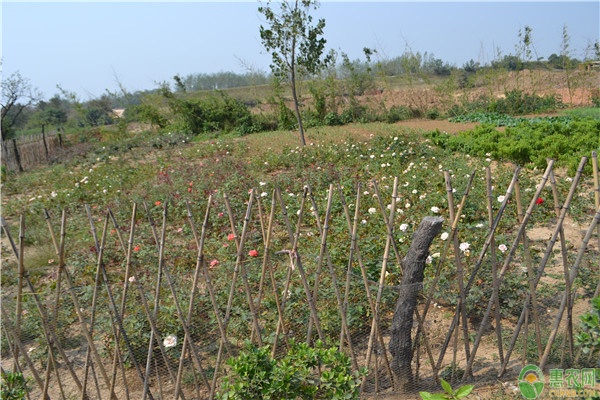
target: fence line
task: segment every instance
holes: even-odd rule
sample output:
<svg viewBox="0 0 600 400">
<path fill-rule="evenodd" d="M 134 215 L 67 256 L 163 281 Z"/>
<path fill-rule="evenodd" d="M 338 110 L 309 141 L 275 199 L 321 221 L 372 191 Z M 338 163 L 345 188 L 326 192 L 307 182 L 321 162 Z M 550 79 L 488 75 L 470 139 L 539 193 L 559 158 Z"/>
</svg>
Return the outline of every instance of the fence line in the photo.
<svg viewBox="0 0 600 400">
<path fill-rule="evenodd" d="M 254 188 L 250 191 L 243 220 L 237 221 L 226 194 L 223 199 L 229 226 L 229 238 L 235 246 L 229 260 L 208 260 L 216 250 L 214 239 L 219 236 L 211 222 L 217 212 L 213 195 L 209 196 L 199 233 L 190 204 L 185 202 L 193 246 L 183 251 L 183 265 L 171 256 L 184 240 L 168 236 L 169 202 L 163 204 L 162 223 L 158 228 L 146 203 L 144 217 L 133 203 L 127 241 L 121 235 L 121 227 L 110 209 L 105 212 L 99 236 L 89 206 L 85 208 L 96 253 L 95 268 L 89 268 L 87 285 L 82 267 L 65 252 L 67 221 L 63 210 L 58 238 L 49 212 L 44 215 L 58 260 L 56 283 L 41 291 L 24 266 L 25 218 L 21 216 L 17 247 L 4 220 L 2 226 L 19 263 L 17 292 L 4 291 L 2 305 L 3 349 L 16 370 L 34 379 L 29 398 L 166 398 L 213 398 L 228 370 L 223 360 L 239 353 L 245 338 L 257 345 L 271 344 L 273 357 L 286 353 L 292 339 L 313 344 L 316 337 L 348 354 L 354 369 L 365 367 L 370 371 L 362 380 L 361 390 L 366 393 L 383 391 L 410 392 L 434 387 L 442 375 L 446 380 L 485 384 L 507 374 L 507 370 L 530 361 L 546 366 L 559 331 L 564 328 L 562 359 L 577 363 L 581 355 L 574 350 L 572 315 L 577 291 L 572 288 L 585 257 L 598 259 L 597 252 L 586 251 L 600 220 L 600 199 L 595 198 L 595 211 L 574 262 L 569 266 L 563 224 L 581 179 L 584 158 L 561 207 L 550 160 L 527 209 L 523 212 L 519 183 L 520 169 L 516 168 L 499 209 L 493 214 L 491 171 L 486 169 L 486 207 L 490 226 L 477 260 L 471 266 L 458 245 L 459 226 L 465 205 L 478 203 L 472 196 L 475 172 L 471 174 L 456 211 L 450 173 L 444 174 L 448 197 L 450 232 L 436 263 L 431 265 L 433 279 L 410 287 L 386 285 L 386 276 L 392 268 L 404 269 L 398 244 L 395 213 L 399 179 L 394 180 L 388 213 L 377 183 L 373 180 L 385 241 L 377 282 L 361 251 L 373 244 L 358 234 L 362 184 L 357 185 L 354 217 L 350 213 L 341 186 L 330 185 L 326 198 L 325 214 L 321 216 L 312 188 L 305 186 L 294 227 L 280 190 L 274 189 L 269 207 L 262 204 Z M 388 348 L 391 322 L 399 292 L 424 288 L 414 313 L 416 322 L 412 337 L 411 383 L 403 386 Z M 538 286 L 559 237 L 566 285 L 550 332 L 542 331 Z M 518 255 L 522 249 L 528 282 L 518 321 L 508 343 L 502 336 L 502 326 L 511 322 L 501 320 L 499 297 Z M 539 264 L 535 268 L 526 232 L 538 198 L 549 181 L 558 218 Z M 438 323 L 434 308 L 446 265 L 455 259 L 457 287 L 448 289 L 458 297 L 449 328 Z M 518 230 L 501 266 L 495 252 L 497 230 L 507 215 L 509 201 L 516 198 Z M 481 323 L 469 322 L 466 305 L 479 278 L 493 283 Z M 484 342 L 496 347 L 499 359 L 493 366 L 493 377 L 477 359 Z M 318 255 L 305 251 L 299 239 L 311 225 L 320 241 Z M 332 223 L 341 219 L 347 243 L 332 245 Z M 522 360 L 511 358 L 523 330 L 523 355 Z M 136 240 L 148 244 L 147 255 L 134 255 Z M 595 189 L 598 194 L 597 154 L 593 153 Z M 181 271 L 186 262 L 194 266 L 194 273 Z M 536 343 L 533 357 L 526 353 L 530 342 Z M 534 324 L 534 338 L 528 334 L 529 324 Z M 458 369 L 458 360 L 464 360 L 464 370 Z M 491 320 L 496 322 L 495 329 L 489 330 Z M 424 356 L 428 369 L 422 370 Z"/>
<path fill-rule="evenodd" d="M 1 145 L 2 149 L 1 153 L 2 163 L 9 170 L 21 171 L 30 169 L 39 165 L 47 163 L 52 158 L 58 155 L 60 150 L 63 146 L 63 136 L 60 132 L 54 131 L 46 133 L 45 132 L 29 135 L 21 135 L 16 138 L 2 141 Z"/>
</svg>

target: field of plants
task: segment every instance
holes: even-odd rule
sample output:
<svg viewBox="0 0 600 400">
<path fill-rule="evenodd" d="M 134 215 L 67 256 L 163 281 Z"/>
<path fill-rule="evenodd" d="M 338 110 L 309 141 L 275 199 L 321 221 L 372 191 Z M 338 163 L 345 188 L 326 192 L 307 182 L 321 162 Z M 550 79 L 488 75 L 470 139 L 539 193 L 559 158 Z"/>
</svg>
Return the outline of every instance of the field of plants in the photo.
<svg viewBox="0 0 600 400">
<path fill-rule="evenodd" d="M 494 236 L 494 252 L 499 266 L 507 258 L 519 225 L 520 201 L 504 202 L 516 164 L 523 166 L 519 178 L 523 205 L 535 203 L 529 222 L 529 250 L 519 245 L 500 290 L 496 321 L 503 321 L 499 339 L 508 345 L 529 288 L 523 264 L 527 254 L 533 259 L 533 274 L 545 255 L 543 249 L 557 219 L 555 203 L 566 199 L 574 180 L 580 180 L 565 223 L 567 262 L 571 264 L 596 211 L 591 160 L 579 171 L 580 159 L 600 150 L 600 124 L 596 108 L 574 114 L 529 119 L 488 112 L 458 116 L 454 120 L 485 122 L 473 130 L 453 135 L 440 131 L 424 133 L 387 122 L 318 125 L 307 130 L 307 147 L 299 148 L 297 132 L 284 130 L 258 132 L 245 135 L 195 136 L 177 131 L 134 131 L 104 128 L 69 136 L 72 151 L 65 161 L 23 173 L 9 172 L 3 176 L 2 214 L 12 235 L 19 238 L 19 215 L 24 217 L 23 265 L 37 293 L 51 309 L 61 258 L 48 235 L 48 221 L 52 221 L 57 235 L 61 211 L 66 210 L 65 256 L 84 318 L 89 318 L 95 302 L 108 310 L 110 298 L 101 290 L 96 298 L 93 288 L 99 272 L 98 254 L 101 247 L 105 268 L 116 288 L 133 279 L 144 289 L 149 305 L 158 297 L 152 294 L 160 258 L 170 271 L 177 288 L 172 298 L 165 286 L 153 329 L 142 306 L 132 297 L 125 303 L 123 328 L 130 336 L 131 355 L 121 359 L 126 370 L 134 370 L 135 360 L 143 365 L 152 329 L 168 335 L 166 360 L 182 359 L 181 343 L 186 335 L 176 304 L 188 304 L 189 286 L 196 265 L 195 232 L 188 219 L 190 206 L 199 229 L 209 195 L 212 201 L 203 251 L 223 314 L 229 298 L 228 285 L 241 253 L 245 261 L 251 290 L 257 294 L 263 257 L 269 251 L 281 295 L 285 294 L 286 256 L 271 254 L 292 245 L 283 220 L 276 219 L 269 249 L 264 234 L 276 191 L 280 190 L 293 228 L 301 214 L 305 216 L 297 228 L 309 284 L 314 285 L 314 273 L 322 261 L 323 216 L 328 215 L 327 256 L 343 286 L 351 245 L 349 226 L 343 211 L 355 215 L 364 271 L 375 293 L 385 259 L 386 225 L 380 214 L 384 211 L 393 216 L 393 241 L 401 257 L 408 252 L 412 235 L 425 215 L 444 217 L 442 233 L 431 245 L 420 303 L 432 289 L 433 322 L 446 328 L 460 300 L 458 278 L 466 285 L 489 238 L 490 224 L 486 199 L 491 198 L 492 211 L 504 210 Z M 573 321 L 576 347 L 587 350 L 583 357 L 561 351 L 560 340 L 570 340 L 561 332 L 552 349 L 549 365 L 587 366 L 597 352 L 598 327 L 580 324 L 579 316 L 592 311 L 589 300 L 598 293 L 600 270 L 597 238 L 587 242 L 586 258 L 568 289 L 576 295 Z M 559 297 L 566 289 L 560 251 L 549 252 L 551 266 L 543 273 L 536 292 L 544 339 L 550 334 L 550 324 L 560 305 Z M 20 335 L 32 361 L 44 369 L 48 361 L 42 323 L 32 296 L 23 296 Z M 493 289 L 492 260 L 486 258 L 463 306 L 473 333 L 466 342 L 474 341 Z M 268 350 L 250 349 L 228 364 L 230 388 L 214 389 L 224 398 L 242 387 L 234 378 L 256 362 L 284 382 L 295 374 L 268 360 Z M 339 343 L 341 327 L 332 280 L 324 277 L 316 304 L 326 345 Z M 359 281 L 352 280 L 347 318 L 357 347 L 366 346 L 372 316 Z M 208 360 L 216 356 L 217 321 L 206 302 L 193 314 L 190 334 Z M 297 279 L 286 294 L 290 327 L 301 341 L 307 338 L 299 333 L 312 323 L 301 282 Z M 474 178 L 458 221 L 457 252 L 464 270 L 458 271 L 454 256 L 439 264 L 452 229 L 444 170 L 452 183 L 455 208 L 459 205 L 473 173 Z M 75 354 L 84 337 L 69 327 L 77 326 L 81 316 L 66 297 L 55 318 L 61 344 Z M 243 339 L 255 335 L 241 289 L 235 293 L 228 336 L 236 348 L 243 349 Z M 20 267 L 3 235 L 1 283 L 5 308 L 14 307 Z M 386 285 L 381 297 L 383 335 L 391 317 L 402 276 L 400 265 L 390 259 L 382 282 Z M 99 313 L 94 322 L 94 339 L 104 356 L 116 350 L 110 313 Z M 261 312 L 264 343 L 274 344 L 277 319 L 275 299 L 265 294 Z M 236 248 L 251 190 L 263 215 L 247 227 L 242 252 Z M 468 356 L 453 360 L 446 357 L 441 363 L 441 377 L 452 382 L 465 370 Z M 482 364 L 498 362 L 497 340 L 491 331 L 483 336 Z M 538 354 L 531 326 L 525 348 L 519 339 L 514 357 L 536 362 Z M 137 232 L 130 245 L 129 262 L 121 254 L 133 202 L 140 208 L 132 220 Z M 549 184 L 534 198 L 548 158 L 554 158 L 555 192 Z M 105 227 L 101 243 L 90 233 L 90 222 L 95 222 L 98 236 L 108 208 L 119 226 Z M 353 393 L 361 382 L 361 376 L 340 372 L 339 385 Z M 299 347 L 294 363 L 300 369 L 312 364 L 312 350 Z M 369 391 L 390 390 L 390 383 L 372 383 L 375 367 L 369 366 Z M 203 376 L 193 372 L 183 377 L 184 384 L 197 389 Z M 350 368 L 348 362 L 323 353 L 321 357 L 339 368 Z M 5 329 L 2 338 L 2 357 L 9 357 L 11 340 Z M 427 335 L 438 347 L 446 331 L 433 329 Z M 414 388 L 431 388 L 431 376 L 423 364 L 423 381 Z M 488 383 L 495 372 L 480 372 L 475 382 Z M 348 269 L 355 278 L 362 275 L 356 259 Z M 330 184 L 336 188 L 336 200 L 327 208 Z M 486 167 L 492 168 L 491 195 L 486 185 Z M 125 276 L 125 262 L 135 265 L 136 275 Z M 161 254 L 158 245 L 163 239 L 170 243 Z M 331 398 L 324 385 L 318 395 Z M 357 192 L 361 194 L 360 209 L 355 209 Z M 114 301 L 119 304 L 124 298 L 116 292 Z M 202 323 L 211 317 L 212 329 Z M 209 301 L 203 285 L 202 301 Z M 310 207 L 305 195 L 310 186 Z M 82 354 L 72 356 L 83 364 Z M 313 379 L 309 368 L 304 379 Z M 494 125 L 508 126 L 503 132 Z M 207 379 L 217 376 L 214 368 Z"/>
</svg>

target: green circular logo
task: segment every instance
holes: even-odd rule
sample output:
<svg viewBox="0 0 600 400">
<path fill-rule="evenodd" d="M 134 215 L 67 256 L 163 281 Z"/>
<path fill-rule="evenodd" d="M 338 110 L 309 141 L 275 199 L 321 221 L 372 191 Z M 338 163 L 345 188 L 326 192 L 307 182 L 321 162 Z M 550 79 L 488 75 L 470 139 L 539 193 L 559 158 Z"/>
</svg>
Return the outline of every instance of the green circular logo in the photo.
<svg viewBox="0 0 600 400">
<path fill-rule="evenodd" d="M 541 393 L 543 389 L 544 385 L 544 377 L 542 372 L 540 368 L 534 365 L 526 365 L 521 371 L 519 377 L 519 381 L 518 385 L 521 393 L 525 398 L 530 399 L 536 399 Z"/>
</svg>

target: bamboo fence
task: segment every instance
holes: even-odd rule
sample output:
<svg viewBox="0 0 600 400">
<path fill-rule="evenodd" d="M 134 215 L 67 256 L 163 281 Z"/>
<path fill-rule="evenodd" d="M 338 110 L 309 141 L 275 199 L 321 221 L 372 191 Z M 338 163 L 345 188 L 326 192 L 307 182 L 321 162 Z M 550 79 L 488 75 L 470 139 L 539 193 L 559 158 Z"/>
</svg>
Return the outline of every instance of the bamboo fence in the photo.
<svg viewBox="0 0 600 400">
<path fill-rule="evenodd" d="M 10 170 L 19 171 L 27 170 L 39 165 L 48 163 L 52 158 L 57 156 L 63 146 L 63 135 L 59 132 L 53 132 L 28 135 L 24 135 L 1 142 L 1 153 L 2 165 Z"/>
<path fill-rule="evenodd" d="M 164 201 L 160 222 L 146 204 L 132 204 L 129 222 L 118 220 L 109 208 L 99 217 L 85 206 L 95 262 L 81 262 L 65 250 L 69 225 L 65 210 L 58 219 L 44 212 L 50 239 L 58 261 L 50 291 L 40 291 L 39 277 L 34 279 L 25 266 L 24 247 L 27 236 L 27 221 L 20 215 L 18 236 L 2 221 L 4 236 L 17 261 L 17 285 L 2 289 L 2 370 L 19 371 L 30 380 L 27 396 L 33 398 L 197 399 L 214 398 L 229 368 L 225 360 L 240 353 L 246 340 L 258 346 L 270 344 L 273 357 L 285 354 L 292 340 L 313 344 L 317 338 L 349 355 L 354 369 L 369 368 L 359 389 L 365 394 L 399 392 L 390 365 L 389 330 L 399 291 L 415 289 L 385 284 L 388 271 L 402 269 L 395 214 L 399 187 L 395 178 L 390 198 L 380 192 L 377 181 L 367 183 L 376 193 L 385 246 L 373 274 L 373 261 L 362 256 L 373 240 L 360 234 L 362 184 L 358 184 L 351 200 L 339 184 L 330 186 L 322 205 L 309 185 L 303 191 L 297 215 L 289 214 L 283 194 L 276 188 L 265 205 L 254 188 L 249 192 L 244 215 L 235 215 L 226 194 L 221 201 L 226 213 L 219 213 L 216 196 L 209 196 L 203 206 L 184 202 L 187 225 L 178 236 L 169 227 L 172 202 Z M 447 240 L 436 239 L 440 254 L 434 259 L 414 313 L 413 346 L 414 387 L 409 392 L 440 390 L 438 378 L 483 386 L 510 379 L 528 362 L 541 367 L 575 365 L 591 361 L 574 347 L 574 307 L 593 297 L 575 286 L 576 278 L 592 281 L 597 297 L 600 284 L 598 273 L 581 277 L 582 267 L 598 262 L 600 243 L 600 193 L 596 152 L 592 153 L 595 196 L 579 248 L 567 247 L 563 224 L 578 191 L 587 158 L 582 159 L 566 199 L 559 198 L 551 159 L 527 205 L 519 185 L 520 169 L 516 167 L 510 185 L 499 193 L 505 195 L 498 209 L 494 209 L 491 169 L 485 170 L 485 199 L 472 198 L 477 172 L 470 174 L 463 193 L 456 195 L 450 173 L 444 173 L 448 201 Z M 468 204 L 486 207 L 489 224 L 478 258 L 468 260 L 460 247 L 461 215 Z M 536 258 L 527 234 L 540 194 L 549 185 L 556 214 L 551 236 Z M 557 246 L 561 249 L 556 258 L 563 263 L 564 288 L 556 295 L 561 301 L 552 314 L 540 302 L 540 282 Z M 218 262 L 206 249 L 215 218 L 228 218 L 233 257 Z M 500 296 L 511 274 L 522 275 L 525 289 L 519 315 L 512 318 L 500 314 Z M 510 201 L 516 202 L 516 221 L 512 244 L 501 254 L 496 251 L 498 227 L 508 218 Z M 491 290 L 479 321 L 470 320 L 466 307 L 472 290 L 489 281 Z M 348 253 L 342 254 L 332 245 L 332 219 L 340 219 L 347 230 L 333 237 L 346 237 Z M 449 285 L 457 300 L 455 305 L 440 306 L 437 294 L 441 284 Z M 302 244 L 309 236 L 307 227 L 316 228 L 315 239 L 319 241 L 319 254 L 304 253 Z M 172 257 L 174 247 L 184 246 L 186 259 Z M 443 271 L 452 270 L 455 283 L 444 282 Z M 145 243 L 143 262 L 135 243 Z"/>
</svg>

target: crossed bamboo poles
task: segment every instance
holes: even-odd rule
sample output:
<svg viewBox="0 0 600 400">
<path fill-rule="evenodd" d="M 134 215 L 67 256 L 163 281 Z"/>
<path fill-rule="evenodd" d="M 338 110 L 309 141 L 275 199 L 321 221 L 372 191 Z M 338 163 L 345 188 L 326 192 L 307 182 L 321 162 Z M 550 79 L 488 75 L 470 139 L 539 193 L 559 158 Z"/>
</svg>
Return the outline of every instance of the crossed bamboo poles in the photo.
<svg viewBox="0 0 600 400">
<path fill-rule="evenodd" d="M 367 278 L 357 235 L 362 185 L 357 185 L 355 215 L 351 216 L 341 186 L 336 187 L 347 224 L 350 250 L 345 277 L 339 280 L 328 250 L 327 241 L 335 188 L 330 184 L 323 223 L 311 187 L 304 188 L 295 233 L 280 190 L 273 190 L 270 210 L 266 224 L 262 205 L 254 190 L 250 192 L 241 234 L 237 232 L 237 225 L 226 195 L 223 199 L 236 245 L 236 259 L 226 308 L 219 304 L 204 254 L 204 245 L 209 229 L 210 213 L 215 200 L 210 195 L 199 235 L 190 206 L 186 201 L 187 216 L 197 250 L 196 265 L 186 314 L 180 304 L 172 275 L 164 259 L 168 213 L 168 201 L 163 208 L 163 222 L 160 236 L 148 207 L 144 205 L 159 256 L 153 309 L 148 305 L 143 283 L 135 279 L 135 265 L 132 258 L 138 204 L 133 204 L 128 243 L 123 240 L 120 228 L 111 210 L 106 211 L 102 233 L 99 239 L 90 210 L 86 205 L 91 231 L 97 251 L 97 264 L 90 318 L 85 316 L 79 304 L 73 280 L 65 261 L 66 213 L 61 216 L 60 241 L 56 238 L 49 213 L 44 214 L 58 259 L 57 284 L 52 312 L 45 309 L 24 267 L 23 247 L 25 227 L 23 216 L 20 221 L 19 248 L 15 245 L 5 222 L 3 226 L 19 262 L 17 313 L 13 322 L 3 305 L 3 324 L 8 334 L 17 369 L 30 371 L 46 399 L 52 375 L 55 377 L 61 398 L 66 398 L 59 367 L 60 360 L 74 382 L 82 399 L 87 398 L 89 376 L 99 396 L 103 385 L 113 399 L 119 373 L 125 399 L 130 397 L 122 351 L 128 352 L 144 390 L 144 398 L 154 398 L 149 380 L 154 373 L 161 394 L 163 390 L 157 363 L 167 370 L 176 398 L 185 398 L 181 384 L 187 358 L 192 370 L 197 395 L 201 385 L 213 398 L 224 356 L 235 355 L 228 331 L 237 282 L 241 277 L 251 320 L 249 324 L 252 341 L 262 346 L 264 333 L 260 320 L 261 303 L 270 283 L 277 312 L 276 333 L 273 338 L 273 356 L 282 345 L 288 347 L 289 331 L 285 316 L 288 293 L 294 273 L 300 277 L 310 315 L 306 338 L 310 342 L 315 331 L 318 338 L 324 338 L 317 308 L 319 289 L 323 277 L 328 276 L 334 287 L 336 305 L 341 319 L 340 348 L 347 347 L 354 367 L 371 364 L 372 355 L 380 356 L 375 347 L 379 346 L 390 383 L 394 383 L 385 342 L 380 327 L 381 295 L 390 252 L 394 252 L 397 264 L 401 266 L 399 253 L 394 238 L 393 225 L 397 191 L 395 179 L 388 217 L 377 183 L 373 182 L 387 235 L 379 284 L 375 296 L 371 291 L 372 283 Z M 496 311 L 496 333 L 503 375 L 522 329 L 526 341 L 529 321 L 533 316 L 539 360 L 542 367 L 546 363 L 565 311 L 567 315 L 564 338 L 568 341 L 567 352 L 574 358 L 572 326 L 572 310 L 575 294 L 572 287 L 587 245 L 599 227 L 599 199 L 597 155 L 593 153 L 596 213 L 579 250 L 577 260 L 569 267 L 562 226 L 587 160 L 583 158 L 564 204 L 560 205 L 551 160 L 526 211 L 522 207 L 519 183 L 519 169 L 516 169 L 500 208 L 495 216 L 492 207 L 491 172 L 486 170 L 487 205 L 490 228 L 483 247 L 465 287 L 464 283 L 464 267 L 458 247 L 458 222 L 471 188 L 475 173 L 471 175 L 456 212 L 449 173 L 444 173 L 450 214 L 451 232 L 436 267 L 438 272 L 425 298 L 425 308 L 415 310 L 418 327 L 414 348 L 423 340 L 433 373 L 436 378 L 455 329 L 453 358 L 456 362 L 459 332 L 457 328 L 461 325 L 467 363 L 463 379 L 468 379 L 492 309 L 499 307 L 498 292 L 519 246 L 522 241 L 529 285 L 522 312 L 508 348 L 504 352 L 499 316 Z M 455 314 L 436 363 L 427 336 L 422 334 L 439 275 L 452 245 L 457 270 L 459 299 Z M 542 349 L 540 323 L 536 303 L 536 289 L 554 245 L 560 239 L 566 286 L 547 346 Z M 203 359 L 191 334 L 191 318 L 200 280 L 207 289 L 221 340 L 211 381 L 206 371 L 207 360 Z M 62 283 L 66 285 L 88 347 L 82 383 L 55 334 Z M 558 221 L 537 273 L 534 276 L 529 245 L 525 230 L 542 190 L 550 182 Z M 48 350 L 48 364 L 42 378 L 27 355 L 19 336 L 22 290 L 26 283 L 32 295 L 39 313 Z M 357 355 L 347 318 L 351 277 L 356 262 L 360 270 L 372 319 L 367 351 L 363 360 Z M 490 248 L 493 282 L 493 290 L 480 328 L 471 348 L 468 338 L 468 325 L 464 303 Z M 163 276 L 175 304 L 179 321 L 185 333 L 180 357 L 175 371 L 171 366 L 156 321 L 158 316 Z M 138 363 L 123 325 L 127 297 L 136 294 L 152 329 L 145 369 Z M 93 338 L 97 299 L 102 286 L 108 295 L 113 334 L 115 339 L 110 374 L 105 368 Z M 103 258 L 109 222 L 116 228 L 118 244 L 126 258 L 121 303 L 117 306 Z M 307 199 L 312 206 L 313 215 L 321 241 L 312 288 L 298 246 Z M 257 296 L 253 295 L 248 276 L 244 248 L 255 207 L 258 211 L 264 250 Z M 516 198 L 519 227 L 517 235 L 500 269 L 495 252 L 495 232 L 512 195 Z M 278 251 L 289 256 L 282 296 L 273 272 L 272 247 L 277 205 L 280 210 L 290 248 Z M 375 367 L 376 387 L 380 385 L 379 369 Z M 154 357 L 157 346 L 163 361 Z M 24 358 L 25 366 L 18 362 L 18 354 Z M 200 383 L 195 379 L 199 371 Z"/>
</svg>

